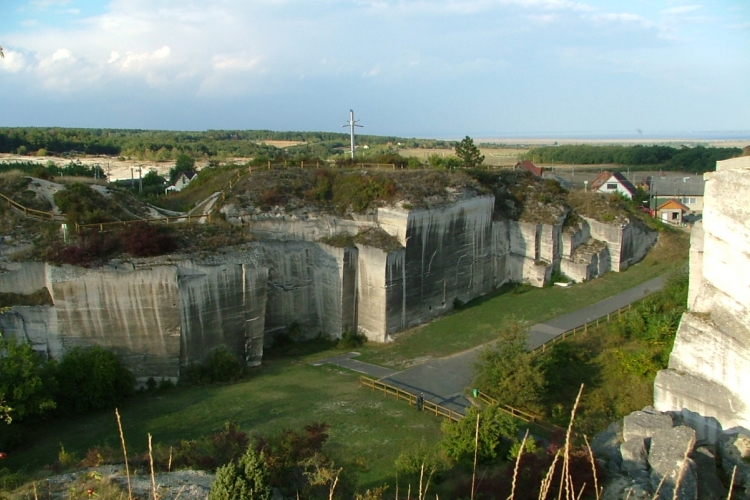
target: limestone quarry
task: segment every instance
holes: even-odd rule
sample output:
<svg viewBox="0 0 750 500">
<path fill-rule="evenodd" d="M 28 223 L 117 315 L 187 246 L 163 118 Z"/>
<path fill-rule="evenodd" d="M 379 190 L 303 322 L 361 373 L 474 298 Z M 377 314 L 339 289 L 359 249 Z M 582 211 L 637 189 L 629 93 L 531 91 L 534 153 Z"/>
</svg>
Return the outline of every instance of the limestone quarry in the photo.
<svg viewBox="0 0 750 500">
<path fill-rule="evenodd" d="M 520 173 L 470 175 L 417 171 L 371 173 L 358 171 L 336 174 L 351 184 L 337 185 L 326 172 L 290 171 L 260 171 L 246 175 L 212 207 L 214 215 L 250 234 L 253 241 L 212 252 L 173 254 L 150 258 L 117 257 L 102 265 L 88 268 L 42 262 L 6 262 L 0 280 L 0 293 L 30 294 L 46 288 L 53 304 L 11 307 L 0 315 L 0 328 L 4 333 L 31 341 L 35 349 L 55 358 L 74 346 L 102 345 L 117 353 L 142 382 L 149 377 L 178 379 L 182 367 L 201 360 L 212 349 L 223 345 L 252 365 L 260 363 L 264 348 L 295 324 L 308 335 L 341 336 L 345 331 L 362 332 L 370 341 L 387 342 L 400 332 L 450 311 L 456 302 L 466 302 L 512 281 L 539 287 L 550 284 L 554 274 L 579 282 L 593 279 L 609 271 L 620 272 L 643 257 L 656 240 L 656 234 L 635 215 L 622 212 L 615 218 L 596 219 L 596 210 L 575 210 L 566 201 L 567 194 L 555 184 Z M 361 197 L 370 191 L 381 193 L 369 199 Z"/>
</svg>

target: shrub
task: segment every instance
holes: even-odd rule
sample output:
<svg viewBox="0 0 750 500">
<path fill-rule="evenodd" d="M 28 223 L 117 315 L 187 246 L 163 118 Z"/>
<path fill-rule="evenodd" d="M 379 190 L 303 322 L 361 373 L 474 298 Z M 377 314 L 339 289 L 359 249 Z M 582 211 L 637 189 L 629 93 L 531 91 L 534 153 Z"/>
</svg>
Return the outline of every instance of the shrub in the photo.
<svg viewBox="0 0 750 500">
<path fill-rule="evenodd" d="M 517 439 L 517 423 L 513 418 L 503 412 L 495 405 L 488 405 L 480 414 L 479 440 L 477 452 L 479 462 L 490 462 L 499 457 L 506 458 L 511 442 Z M 442 425 L 443 439 L 440 445 L 446 455 L 462 465 L 472 465 L 474 456 L 476 433 L 476 426 L 478 411 L 474 408 L 470 408 L 464 418 L 457 422 L 444 421 Z"/>
<path fill-rule="evenodd" d="M 28 417 L 41 416 L 53 410 L 56 406 L 53 396 L 54 392 L 54 375 L 51 370 L 52 366 L 33 350 L 28 342 L 19 342 L 12 338 L 6 338 L 0 335 L 0 404 L 8 407 L 7 416 L 12 421 L 18 422 Z M 3 421 L 0 425 L 5 426 Z"/>
<path fill-rule="evenodd" d="M 53 250 L 49 258 L 52 262 L 76 265 L 87 266 L 93 263 L 102 262 L 106 260 L 120 249 L 117 239 L 106 233 L 101 233 L 93 230 L 81 233 L 78 243 L 66 246 Z"/>
<path fill-rule="evenodd" d="M 367 337 L 363 334 L 351 330 L 347 328 L 343 333 L 341 339 L 338 341 L 337 346 L 340 349 L 351 349 L 359 347 L 363 345 L 367 341 Z"/>
<path fill-rule="evenodd" d="M 324 423 L 313 423 L 304 427 L 304 432 L 297 432 L 287 429 L 276 436 L 269 438 L 257 437 L 255 448 L 257 452 L 265 454 L 270 477 L 270 484 L 277 487 L 288 487 L 293 485 L 301 489 L 308 485 L 301 475 L 300 466 L 304 461 L 313 461 L 319 465 L 325 465 L 327 459 L 321 455 L 322 448 L 328 437 L 329 425 Z"/>
<path fill-rule="evenodd" d="M 137 222 L 122 229 L 120 233 L 124 250 L 131 255 L 138 257 L 145 257 L 163 255 L 172 252 L 177 248 L 177 244 L 169 229 L 163 226 L 158 226 L 144 222 Z"/>
<path fill-rule="evenodd" d="M 205 363 L 189 365 L 186 370 L 185 378 L 188 382 L 200 384 L 207 384 L 223 382 L 229 382 L 237 380 L 244 376 L 244 365 L 237 356 L 233 354 L 224 346 L 220 346 L 210 352 Z"/>
<path fill-rule="evenodd" d="M 208 500 L 271 500 L 271 489 L 269 483 L 269 473 L 265 463 L 265 457 L 263 452 L 257 453 L 249 447 L 245 454 L 236 462 L 232 462 L 219 468 L 216 473 L 216 478 L 208 495 Z"/>
<path fill-rule="evenodd" d="M 154 455 L 155 466 L 161 470 L 185 468 L 191 468 L 207 470 L 214 470 L 233 461 L 238 461 L 248 449 L 249 439 L 246 433 L 240 430 L 235 422 L 226 422 L 220 432 L 194 440 L 182 440 L 174 447 L 168 449 L 160 445 Z"/>
<path fill-rule="evenodd" d="M 75 413 L 80 413 L 92 410 L 109 409 L 119 405 L 134 394 L 134 375 L 124 367 L 114 353 L 96 346 L 86 349 L 76 348 L 67 353 L 60 362 L 56 371 L 59 389 L 56 398 L 62 409 Z"/>
</svg>

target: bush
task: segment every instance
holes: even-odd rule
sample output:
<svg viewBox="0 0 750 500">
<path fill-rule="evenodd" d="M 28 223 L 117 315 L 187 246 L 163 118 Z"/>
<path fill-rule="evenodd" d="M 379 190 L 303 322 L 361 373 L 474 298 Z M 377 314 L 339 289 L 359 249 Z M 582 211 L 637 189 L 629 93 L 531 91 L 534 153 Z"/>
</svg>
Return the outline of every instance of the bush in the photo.
<svg viewBox="0 0 750 500">
<path fill-rule="evenodd" d="M 236 462 L 232 462 L 219 468 L 216 473 L 216 478 L 208 495 L 208 500 L 271 500 L 271 489 L 269 483 L 269 473 L 265 463 L 265 457 L 263 453 L 256 453 L 252 448 L 248 448 L 245 454 Z"/>
<path fill-rule="evenodd" d="M 211 351 L 206 362 L 202 364 L 192 364 L 186 368 L 185 378 L 188 382 L 200 384 L 206 384 L 235 381 L 243 377 L 245 372 L 244 367 L 244 363 L 235 355 L 230 352 L 224 345 Z"/>
<path fill-rule="evenodd" d="M 351 349 L 359 347 L 363 345 L 367 341 L 367 337 L 363 334 L 359 333 L 355 331 L 352 331 L 347 328 L 343 333 L 341 339 L 338 341 L 337 346 L 340 349 Z"/>
<path fill-rule="evenodd" d="M 28 342 L 18 342 L 13 338 L 6 338 L 0 335 L 0 404 L 8 407 L 7 416 L 11 421 L 19 422 L 28 417 L 41 416 L 53 410 L 56 406 L 53 396 L 54 390 L 54 374 L 51 370 L 55 367 L 47 362 L 33 350 Z M 0 422 L 4 427 L 6 422 Z"/>
<path fill-rule="evenodd" d="M 133 256 L 140 257 L 147 257 L 167 254 L 174 251 L 177 247 L 177 244 L 169 229 L 163 226 L 158 226 L 144 222 L 137 222 L 122 229 L 121 233 L 121 240 L 125 251 Z"/>
<path fill-rule="evenodd" d="M 233 461 L 238 461 L 248 449 L 249 439 L 246 433 L 240 430 L 235 422 L 226 422 L 220 432 L 194 440 L 182 440 L 174 447 L 167 448 L 159 445 L 154 453 L 155 467 L 161 470 L 171 470 L 183 468 L 191 468 L 203 470 L 214 470 Z"/>
<path fill-rule="evenodd" d="M 81 413 L 92 410 L 111 409 L 122 403 L 134 394 L 134 375 L 124 367 L 114 353 L 96 346 L 88 349 L 76 348 L 66 354 L 60 362 L 56 371 L 59 388 L 56 399 L 63 410 L 74 413 Z"/>
<path fill-rule="evenodd" d="M 479 413 L 474 407 L 468 410 L 466 417 L 455 423 L 447 420 L 442 423 L 443 439 L 440 445 L 446 455 L 462 465 L 467 466 L 473 463 L 475 447 L 477 414 L 480 418 L 479 437 L 477 455 L 479 462 L 490 462 L 499 457 L 506 458 L 512 442 L 517 440 L 517 424 L 514 419 L 502 411 L 495 405 L 489 405 Z"/>
</svg>

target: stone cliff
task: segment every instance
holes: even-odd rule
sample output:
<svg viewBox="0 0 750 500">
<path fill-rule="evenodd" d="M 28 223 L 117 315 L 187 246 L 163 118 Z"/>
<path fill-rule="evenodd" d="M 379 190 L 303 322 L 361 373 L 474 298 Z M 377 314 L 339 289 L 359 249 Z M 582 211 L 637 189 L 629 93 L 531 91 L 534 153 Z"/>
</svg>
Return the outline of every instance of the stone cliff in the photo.
<svg viewBox="0 0 750 500">
<path fill-rule="evenodd" d="M 309 211 L 304 205 L 288 211 L 275 208 L 270 212 L 227 203 L 221 211 L 229 222 L 251 233 L 258 241 L 226 249 L 209 257 L 172 256 L 123 262 L 96 269 L 33 263 L 8 265 L 0 278 L 0 292 L 30 293 L 45 287 L 52 297 L 53 306 L 15 307 L 0 315 L 0 329 L 31 341 L 38 349 L 54 357 L 75 346 L 98 344 L 116 351 L 139 378 L 178 377 L 182 366 L 202 361 L 212 348 L 222 345 L 250 364 L 259 364 L 264 349 L 281 334 L 340 337 L 344 331 L 360 331 L 373 341 L 386 342 L 399 332 L 426 321 L 508 282 L 522 282 L 545 287 L 558 271 L 577 281 L 586 281 L 610 271 L 621 271 L 644 256 L 657 237 L 638 220 L 621 219 L 615 224 L 605 224 L 592 218 L 570 217 L 570 210 L 561 206 L 547 211 L 543 202 L 528 204 L 545 217 L 512 219 L 498 213 L 498 196 L 470 189 L 443 189 L 450 195 L 415 207 L 405 202 L 392 203 L 359 215 Z M 502 200 L 503 206 L 512 206 L 514 201 Z"/>
<path fill-rule="evenodd" d="M 706 181 L 703 223 L 695 226 L 691 239 L 689 296 L 688 302 L 689 311 L 682 316 L 667 370 L 660 371 L 656 377 L 654 391 L 655 406 L 657 410 L 681 412 L 686 422 L 696 429 L 699 438 L 715 442 L 723 431 L 750 433 L 750 392 L 747 385 L 750 380 L 750 212 L 746 199 L 750 193 L 750 156 L 717 162 L 717 172 L 704 174 Z"/>
</svg>

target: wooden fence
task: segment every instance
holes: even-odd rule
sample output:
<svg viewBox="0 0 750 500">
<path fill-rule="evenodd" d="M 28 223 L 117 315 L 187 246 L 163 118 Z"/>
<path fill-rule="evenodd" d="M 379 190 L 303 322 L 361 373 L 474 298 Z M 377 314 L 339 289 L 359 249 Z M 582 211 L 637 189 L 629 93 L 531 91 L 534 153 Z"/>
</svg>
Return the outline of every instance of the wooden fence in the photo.
<svg viewBox="0 0 750 500">
<path fill-rule="evenodd" d="M 625 312 L 632 310 L 632 304 L 629 304 L 611 313 L 588 322 L 581 326 L 568 330 L 537 347 L 530 351 L 533 353 L 545 352 L 547 345 L 554 344 L 565 340 L 579 333 L 586 333 L 590 327 L 597 327 L 601 324 L 605 324 L 609 322 L 614 318 L 619 318 L 625 310 Z"/>
<path fill-rule="evenodd" d="M 65 215 L 55 214 L 51 212 L 43 211 L 29 208 L 13 200 L 0 192 L 0 196 L 7 202 L 9 208 L 17 210 L 23 213 L 25 217 L 56 221 L 65 220 Z"/>
<path fill-rule="evenodd" d="M 360 376 L 360 387 L 370 387 L 374 391 L 382 392 L 384 396 L 393 396 L 397 399 L 406 401 L 411 405 L 416 406 L 417 396 L 396 387 L 365 376 Z M 463 415 L 457 412 L 426 400 L 423 403 L 423 411 L 434 415 L 438 417 L 443 417 L 455 422 L 463 418 Z"/>
</svg>

